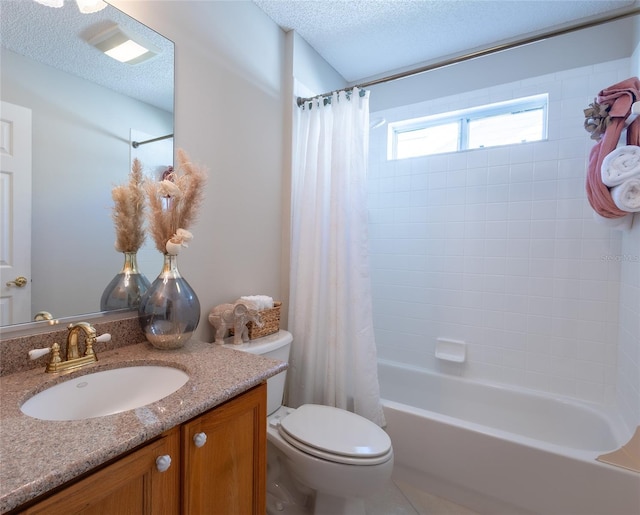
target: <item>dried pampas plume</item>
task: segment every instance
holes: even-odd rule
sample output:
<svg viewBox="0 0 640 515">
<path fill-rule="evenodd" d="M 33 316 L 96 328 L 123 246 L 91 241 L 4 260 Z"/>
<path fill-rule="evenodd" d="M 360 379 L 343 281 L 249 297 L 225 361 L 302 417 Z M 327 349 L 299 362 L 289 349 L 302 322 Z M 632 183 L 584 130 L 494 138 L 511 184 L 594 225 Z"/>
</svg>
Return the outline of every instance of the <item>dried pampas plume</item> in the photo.
<svg viewBox="0 0 640 515">
<path fill-rule="evenodd" d="M 145 186 L 148 197 L 150 211 L 149 230 L 158 250 L 163 253 L 176 254 L 180 245 L 184 246 L 190 238 L 189 228 L 196 220 L 198 211 L 204 200 L 204 187 L 206 183 L 206 173 L 203 169 L 191 162 L 183 149 L 177 149 L 177 165 L 165 180 L 157 182 L 147 182 Z M 171 239 L 173 243 L 168 249 L 167 244 Z M 183 237 L 184 234 L 189 234 L 189 238 Z"/>
<path fill-rule="evenodd" d="M 115 225 L 116 238 L 115 247 L 119 252 L 137 252 L 144 242 L 145 236 L 143 225 L 145 205 L 142 166 L 138 159 L 134 159 L 127 184 L 117 186 L 112 189 L 112 198 L 114 202 L 112 215 Z"/>
</svg>

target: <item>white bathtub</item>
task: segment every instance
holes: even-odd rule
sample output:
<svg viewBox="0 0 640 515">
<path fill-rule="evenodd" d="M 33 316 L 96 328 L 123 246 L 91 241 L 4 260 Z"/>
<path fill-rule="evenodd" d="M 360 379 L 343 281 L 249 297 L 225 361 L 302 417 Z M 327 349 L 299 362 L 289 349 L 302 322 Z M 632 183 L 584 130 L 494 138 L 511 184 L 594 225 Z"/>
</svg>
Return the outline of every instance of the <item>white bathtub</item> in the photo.
<svg viewBox="0 0 640 515">
<path fill-rule="evenodd" d="M 598 455 L 618 448 L 632 436 L 615 413 L 607 413 L 592 406 L 563 398 L 539 395 L 529 391 L 461 379 L 379 359 L 379 379 L 388 432 L 392 440 L 395 460 L 394 476 L 420 489 L 452 500 L 480 513 L 509 515 L 535 513 L 547 515 L 640 515 L 640 474 L 596 461 Z"/>
</svg>

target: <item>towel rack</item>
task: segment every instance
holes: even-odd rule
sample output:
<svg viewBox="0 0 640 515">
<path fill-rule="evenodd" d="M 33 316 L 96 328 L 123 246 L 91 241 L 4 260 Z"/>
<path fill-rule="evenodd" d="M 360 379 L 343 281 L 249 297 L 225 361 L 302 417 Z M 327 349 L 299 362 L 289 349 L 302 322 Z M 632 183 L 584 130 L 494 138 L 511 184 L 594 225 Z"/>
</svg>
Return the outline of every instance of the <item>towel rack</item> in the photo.
<svg viewBox="0 0 640 515">
<path fill-rule="evenodd" d="M 631 124 L 640 114 L 640 101 L 637 101 L 632 105 L 631 112 L 627 118 L 625 122 L 625 126 L 627 126 Z"/>
</svg>

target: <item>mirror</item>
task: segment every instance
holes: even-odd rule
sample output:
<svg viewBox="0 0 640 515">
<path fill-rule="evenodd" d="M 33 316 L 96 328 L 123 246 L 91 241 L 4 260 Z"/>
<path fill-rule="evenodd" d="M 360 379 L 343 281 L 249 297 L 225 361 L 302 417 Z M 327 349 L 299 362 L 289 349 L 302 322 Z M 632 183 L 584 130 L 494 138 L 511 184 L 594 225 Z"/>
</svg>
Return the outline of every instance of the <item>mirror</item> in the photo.
<svg viewBox="0 0 640 515">
<path fill-rule="evenodd" d="M 57 319 L 98 312 L 102 291 L 123 266 L 123 256 L 114 249 L 115 233 L 111 217 L 111 188 L 127 182 L 133 158 L 138 156 L 148 177 L 157 177 L 173 162 L 173 137 L 132 148 L 131 140 L 144 141 L 173 134 L 174 44 L 110 5 L 94 14 L 81 14 L 75 1 L 67 0 L 61 8 L 48 7 L 31 0 L 3 0 L 0 33 L 2 58 L 0 96 L 4 112 L 7 104 L 27 108 L 31 113 L 31 235 L 15 245 L 16 250 L 31 249 L 30 266 L 10 252 L 5 240 L 8 233 L 3 225 L 0 258 L 2 303 L 19 288 L 5 286 L 18 275 L 27 277 L 30 299 L 27 316 L 7 318 L 3 315 L 2 326 L 31 322 L 36 313 L 47 310 Z M 138 64 L 121 63 L 107 56 L 88 41 L 114 25 L 152 47 L 156 55 Z M 162 258 L 149 239 L 139 254 L 138 265 L 151 282 L 160 272 Z M 18 194 L 8 203 L 3 189 L 3 205 L 28 206 L 26 194 Z M 12 271 L 4 266 L 10 261 L 12 257 Z"/>
</svg>

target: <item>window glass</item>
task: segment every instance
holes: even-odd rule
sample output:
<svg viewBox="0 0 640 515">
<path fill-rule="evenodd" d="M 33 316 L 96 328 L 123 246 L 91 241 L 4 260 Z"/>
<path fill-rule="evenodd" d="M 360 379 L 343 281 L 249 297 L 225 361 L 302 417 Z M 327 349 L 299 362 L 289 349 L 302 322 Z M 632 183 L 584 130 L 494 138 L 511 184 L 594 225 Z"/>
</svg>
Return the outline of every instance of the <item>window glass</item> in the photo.
<svg viewBox="0 0 640 515">
<path fill-rule="evenodd" d="M 548 94 L 543 94 L 457 111 L 439 114 L 434 116 L 400 121 L 389 124 L 388 159 L 399 159 L 504 145 L 518 144 L 542 140 L 547 137 L 547 116 Z"/>
<path fill-rule="evenodd" d="M 452 152 L 458 150 L 459 140 L 459 132 L 460 124 L 455 122 L 397 133 L 396 147 L 397 159 L 448 152 Z"/>
<path fill-rule="evenodd" d="M 469 140 L 468 149 L 478 148 L 537 141 L 541 140 L 544 133 L 544 109 L 539 109 L 516 113 L 511 113 L 469 120 Z"/>
</svg>

